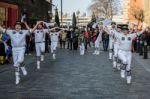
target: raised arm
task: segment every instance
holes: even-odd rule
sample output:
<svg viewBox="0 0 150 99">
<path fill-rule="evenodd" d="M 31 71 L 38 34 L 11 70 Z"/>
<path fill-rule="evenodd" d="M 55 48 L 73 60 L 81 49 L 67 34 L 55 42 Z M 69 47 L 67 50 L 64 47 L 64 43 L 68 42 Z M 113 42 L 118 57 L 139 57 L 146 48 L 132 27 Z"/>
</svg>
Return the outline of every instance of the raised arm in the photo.
<svg viewBox="0 0 150 99">
<path fill-rule="evenodd" d="M 110 34 L 110 29 L 107 29 L 109 28 L 105 26 L 103 30 L 108 34 Z"/>
<path fill-rule="evenodd" d="M 64 28 L 60 28 L 60 31 L 58 33 L 60 34 L 64 32 L 66 30 Z"/>
<path fill-rule="evenodd" d="M 32 28 L 31 33 L 35 33 L 34 32 L 37 28 L 40 23 L 44 21 L 41 21 L 37 22 L 37 23 L 33 29 Z"/>
<path fill-rule="evenodd" d="M 28 22 L 24 22 L 24 24 L 29 31 L 30 29 L 30 28 L 28 24 L 26 23 Z"/>
<path fill-rule="evenodd" d="M 54 26 L 55 23 L 48 23 L 43 21 L 43 23 L 47 26 L 45 27 L 49 28 L 49 26 Z"/>
<path fill-rule="evenodd" d="M 54 30 L 58 28 L 56 27 L 49 29 L 49 33 L 50 32 Z"/>
<path fill-rule="evenodd" d="M 24 24 L 26 27 L 28 29 L 23 31 L 28 35 L 30 35 L 32 33 L 31 29 L 27 23 L 25 21 Z"/>
</svg>

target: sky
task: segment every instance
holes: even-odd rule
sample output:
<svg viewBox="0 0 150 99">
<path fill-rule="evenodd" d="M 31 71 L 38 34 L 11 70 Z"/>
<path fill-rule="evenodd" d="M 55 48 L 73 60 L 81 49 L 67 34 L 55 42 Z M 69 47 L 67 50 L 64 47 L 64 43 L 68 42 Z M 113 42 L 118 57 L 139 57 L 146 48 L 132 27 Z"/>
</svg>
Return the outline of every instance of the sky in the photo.
<svg viewBox="0 0 150 99">
<path fill-rule="evenodd" d="M 66 13 L 72 14 L 73 12 L 77 12 L 78 10 L 82 13 L 81 14 L 85 12 L 86 12 L 88 16 L 89 12 L 88 14 L 89 11 L 87 10 L 91 2 L 91 0 L 63 0 L 63 13 L 64 13 L 68 12 Z M 59 10 L 60 10 L 60 7 L 61 3 L 60 5 L 61 0 L 53 0 L 53 4 L 57 5 Z"/>
</svg>

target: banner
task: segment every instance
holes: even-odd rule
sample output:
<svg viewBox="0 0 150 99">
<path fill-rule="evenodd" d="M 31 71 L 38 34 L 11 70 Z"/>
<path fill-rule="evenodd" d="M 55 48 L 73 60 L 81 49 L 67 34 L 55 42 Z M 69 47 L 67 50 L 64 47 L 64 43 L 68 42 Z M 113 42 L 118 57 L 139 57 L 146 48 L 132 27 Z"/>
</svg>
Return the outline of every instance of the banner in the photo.
<svg viewBox="0 0 150 99">
<path fill-rule="evenodd" d="M 112 21 L 113 20 L 107 19 L 106 18 L 103 22 L 103 25 L 106 26 L 111 25 Z"/>
</svg>

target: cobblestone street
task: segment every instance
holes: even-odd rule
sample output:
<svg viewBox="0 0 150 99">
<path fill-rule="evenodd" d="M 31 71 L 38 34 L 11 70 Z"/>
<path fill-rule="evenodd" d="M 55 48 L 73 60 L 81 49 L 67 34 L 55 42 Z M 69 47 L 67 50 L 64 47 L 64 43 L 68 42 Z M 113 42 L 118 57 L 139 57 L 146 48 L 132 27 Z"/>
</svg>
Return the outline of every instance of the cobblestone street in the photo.
<svg viewBox="0 0 150 99">
<path fill-rule="evenodd" d="M 92 51 L 88 52 L 85 56 L 79 56 L 79 52 L 60 49 L 58 53 L 56 61 L 52 61 L 51 54 L 47 54 L 45 58 L 47 59 L 43 62 L 40 70 L 36 69 L 35 59 L 34 55 L 30 56 L 26 56 L 26 62 L 28 72 L 28 76 L 22 78 L 20 83 L 17 87 L 14 82 L 15 78 L 12 66 L 1 66 L 0 75 L 0 99 L 55 99 L 149 99 L 150 87 L 150 76 L 149 78 L 150 73 L 143 67 L 133 58 L 133 81 L 131 85 L 127 85 L 125 79 L 120 79 L 120 72 L 114 71 L 112 68 L 112 62 L 108 58 L 108 52 L 103 52 L 98 56 L 92 55 Z"/>
</svg>

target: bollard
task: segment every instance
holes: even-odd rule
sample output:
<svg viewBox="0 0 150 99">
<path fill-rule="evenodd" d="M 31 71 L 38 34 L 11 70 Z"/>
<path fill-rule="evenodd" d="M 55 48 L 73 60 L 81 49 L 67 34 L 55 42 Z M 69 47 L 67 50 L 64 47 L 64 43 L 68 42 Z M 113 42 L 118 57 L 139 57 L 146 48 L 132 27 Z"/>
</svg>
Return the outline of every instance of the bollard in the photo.
<svg viewBox="0 0 150 99">
<path fill-rule="evenodd" d="M 148 42 L 144 41 L 144 57 L 142 58 L 147 59 L 148 59 L 148 54 L 147 43 Z"/>
<path fill-rule="evenodd" d="M 143 42 L 144 41 L 140 40 L 139 49 L 139 55 L 142 56 L 143 56 Z"/>
<path fill-rule="evenodd" d="M 139 53 L 139 38 L 137 38 L 136 43 L 136 53 Z"/>
</svg>

